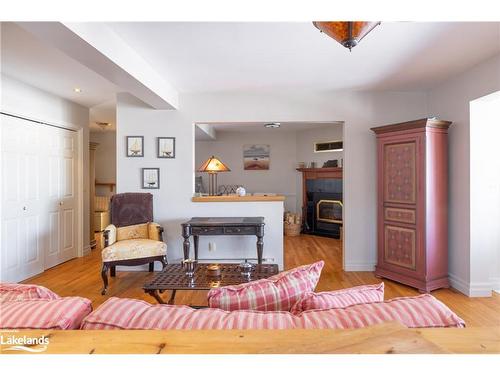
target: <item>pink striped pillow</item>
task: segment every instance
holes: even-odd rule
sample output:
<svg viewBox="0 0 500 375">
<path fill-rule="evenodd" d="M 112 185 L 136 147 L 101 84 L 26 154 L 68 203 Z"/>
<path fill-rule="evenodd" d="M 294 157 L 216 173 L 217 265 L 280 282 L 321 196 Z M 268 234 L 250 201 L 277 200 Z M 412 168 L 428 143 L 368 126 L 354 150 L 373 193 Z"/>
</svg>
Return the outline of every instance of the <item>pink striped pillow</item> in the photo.
<svg viewBox="0 0 500 375">
<path fill-rule="evenodd" d="M 40 299 L 21 301 L 2 302 L 1 306 L 0 323 L 0 329 L 78 329 L 84 317 L 88 315 L 92 310 L 91 301 L 85 298 L 77 297 L 67 297 L 50 300 Z"/>
<path fill-rule="evenodd" d="M 310 292 L 314 290 L 318 282 L 324 263 L 322 260 L 313 264 L 301 266 L 288 271 L 282 272 L 267 279 L 258 280 L 234 286 L 222 287 L 210 290 L 208 294 L 208 307 L 219 308 L 227 311 L 240 310 L 267 311 L 288 311 L 304 293 Z"/>
<path fill-rule="evenodd" d="M 194 309 L 188 306 L 172 305 L 152 305 L 144 301 L 129 299 L 124 299 L 112 297 L 85 318 L 82 324 L 82 329 L 89 330 L 138 329 L 259 329 L 289 329 L 294 328 L 294 316 L 287 312 L 234 311 L 230 312 L 217 309 Z"/>
<path fill-rule="evenodd" d="M 306 329 L 315 328 L 360 328 L 390 321 L 397 321 L 410 328 L 447 327 L 465 327 L 465 322 L 452 311 L 444 304 L 429 294 L 425 294 L 413 297 L 402 297 L 382 302 L 377 302 L 353 305 L 344 308 L 317 310 L 307 310 L 295 316 L 298 318 L 297 327 Z"/>
<path fill-rule="evenodd" d="M 291 309 L 291 313 L 296 314 L 308 310 L 320 309 L 341 308 L 361 303 L 380 302 L 384 300 L 384 283 L 373 285 L 364 285 L 340 290 L 320 292 L 321 293 L 310 292 L 306 293 L 303 297 L 296 302 Z"/>
<path fill-rule="evenodd" d="M 31 300 L 36 299 L 46 299 L 51 300 L 60 298 L 57 294 L 46 288 L 42 286 L 26 284 L 8 283 L 0 283 L 0 302 L 19 301 Z"/>
<path fill-rule="evenodd" d="M 411 328 L 435 327 L 465 327 L 464 321 L 443 304 L 430 295 L 422 295 L 417 297 L 405 297 L 383 302 L 355 305 L 344 308 L 306 311 L 298 315 L 283 311 L 267 311 L 269 312 L 239 310 L 230 312 L 211 308 L 196 310 L 186 306 L 166 305 L 152 305 L 144 301 L 130 299 L 110 298 L 84 319 L 81 327 L 86 330 L 101 329 L 109 330 L 116 329 L 299 329 L 329 329 L 360 328 L 389 321 L 398 321 Z"/>
</svg>

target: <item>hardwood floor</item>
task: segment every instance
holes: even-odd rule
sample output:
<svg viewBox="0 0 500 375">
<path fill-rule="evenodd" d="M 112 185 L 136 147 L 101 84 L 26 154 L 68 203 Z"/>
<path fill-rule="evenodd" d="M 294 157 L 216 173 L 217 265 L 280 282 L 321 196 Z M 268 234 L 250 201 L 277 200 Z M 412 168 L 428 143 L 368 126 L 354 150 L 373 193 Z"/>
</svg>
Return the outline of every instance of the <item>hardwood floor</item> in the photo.
<svg viewBox="0 0 500 375">
<path fill-rule="evenodd" d="M 82 296 L 91 300 L 95 308 L 112 296 L 142 299 L 155 304 L 154 299 L 143 292 L 141 288 L 144 282 L 153 275 L 147 272 L 117 272 L 115 278 L 111 278 L 107 296 L 100 296 L 102 284 L 100 275 L 101 261 L 99 249 L 94 249 L 90 255 L 72 260 L 48 270 L 37 276 L 24 281 L 45 286 L 62 296 Z M 339 289 L 358 285 L 380 283 L 380 279 L 376 278 L 372 272 L 342 272 L 342 258 L 341 242 L 335 239 L 306 235 L 296 237 L 285 237 L 285 268 L 289 269 L 299 265 L 311 263 L 318 260 L 325 260 L 325 265 L 317 289 L 319 291 Z M 479 326 L 500 326 L 500 294 L 495 294 L 490 298 L 469 298 L 451 289 L 442 289 L 431 293 L 437 298 L 447 305 L 466 321 L 468 327 Z M 385 285 L 385 299 L 403 296 L 419 295 L 418 290 L 384 279 Z M 178 291 L 176 298 L 176 304 L 185 304 L 202 305 L 206 304 L 206 292 L 188 292 Z"/>
</svg>

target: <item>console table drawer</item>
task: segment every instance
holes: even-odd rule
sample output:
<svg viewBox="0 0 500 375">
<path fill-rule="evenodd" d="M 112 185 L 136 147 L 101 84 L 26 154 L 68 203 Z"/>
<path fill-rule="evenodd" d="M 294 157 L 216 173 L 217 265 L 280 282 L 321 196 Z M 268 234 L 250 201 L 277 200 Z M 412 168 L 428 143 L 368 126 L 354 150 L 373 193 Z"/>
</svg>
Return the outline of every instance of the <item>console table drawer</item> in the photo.
<svg viewBox="0 0 500 375">
<path fill-rule="evenodd" d="M 224 232 L 223 228 L 217 227 L 192 227 L 191 231 L 193 235 L 217 235 L 224 234 Z"/>
<path fill-rule="evenodd" d="M 256 233 L 256 228 L 254 227 L 225 227 L 224 229 L 224 233 L 227 234 L 232 234 L 247 235 L 245 234 L 251 235 L 255 235 Z"/>
</svg>

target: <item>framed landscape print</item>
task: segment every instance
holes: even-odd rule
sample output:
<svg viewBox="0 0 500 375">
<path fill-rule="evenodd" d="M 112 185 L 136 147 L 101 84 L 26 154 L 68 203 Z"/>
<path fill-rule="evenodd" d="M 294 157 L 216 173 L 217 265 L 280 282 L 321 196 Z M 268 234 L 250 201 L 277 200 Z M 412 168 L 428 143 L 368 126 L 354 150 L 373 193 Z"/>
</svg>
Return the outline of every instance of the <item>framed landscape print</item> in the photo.
<svg viewBox="0 0 500 375">
<path fill-rule="evenodd" d="M 175 158 L 175 138 L 173 137 L 158 137 L 157 140 L 157 157 L 160 158 Z"/>
<path fill-rule="evenodd" d="M 142 136 L 127 136 L 126 139 L 126 156 L 129 157 L 144 157 L 144 137 Z"/>
<path fill-rule="evenodd" d="M 243 145 L 243 154 L 244 170 L 269 170 L 270 162 L 270 145 L 258 144 L 254 144 L 250 145 Z"/>
<path fill-rule="evenodd" d="M 159 168 L 142 168 L 142 189 L 159 189 L 160 185 L 160 172 Z"/>
</svg>

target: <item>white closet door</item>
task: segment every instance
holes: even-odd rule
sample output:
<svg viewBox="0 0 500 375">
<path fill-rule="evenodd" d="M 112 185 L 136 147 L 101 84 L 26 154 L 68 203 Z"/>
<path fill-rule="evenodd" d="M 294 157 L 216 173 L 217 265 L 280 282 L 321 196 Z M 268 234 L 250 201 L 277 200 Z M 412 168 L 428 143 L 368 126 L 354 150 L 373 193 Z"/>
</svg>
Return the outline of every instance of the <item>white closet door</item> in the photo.
<svg viewBox="0 0 500 375">
<path fill-rule="evenodd" d="M 38 274 L 47 269 L 77 256 L 76 238 L 77 208 L 76 192 L 77 176 L 77 167 L 76 132 L 39 124 L 1 114 L 2 203 L 1 222 L 1 281 L 17 282 Z"/>
<path fill-rule="evenodd" d="M 76 239 L 76 235 L 77 205 L 75 192 L 77 180 L 76 165 L 76 133 L 56 128 L 51 128 L 48 141 L 49 146 L 48 159 L 48 171 L 47 175 L 48 183 L 48 212 L 49 238 L 45 259 L 45 269 L 49 268 L 73 258 L 77 256 Z"/>
<path fill-rule="evenodd" d="M 43 271 L 44 263 L 43 257 L 45 226 L 45 215 L 46 207 L 44 186 L 42 182 L 44 163 L 40 150 L 41 127 L 36 124 L 3 115 L 1 119 L 2 187 L 2 216 L 1 220 L 2 234 L 1 252 L 2 270 L 1 281 L 20 281 Z"/>
</svg>

